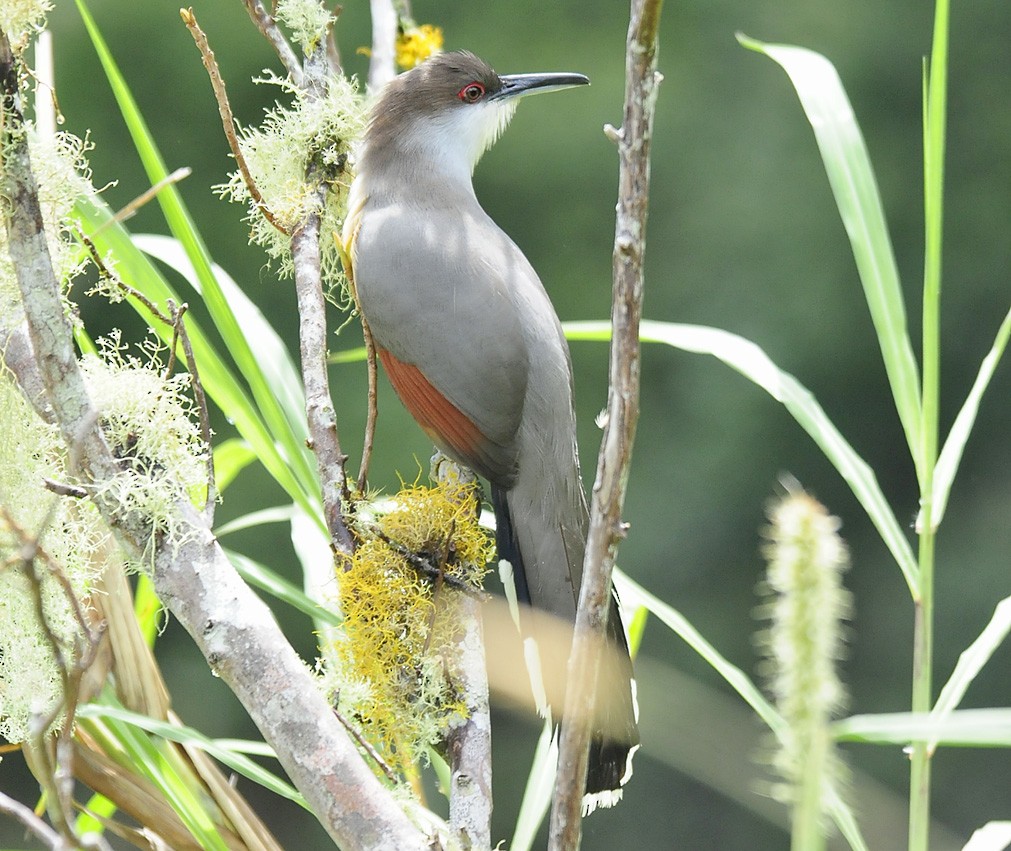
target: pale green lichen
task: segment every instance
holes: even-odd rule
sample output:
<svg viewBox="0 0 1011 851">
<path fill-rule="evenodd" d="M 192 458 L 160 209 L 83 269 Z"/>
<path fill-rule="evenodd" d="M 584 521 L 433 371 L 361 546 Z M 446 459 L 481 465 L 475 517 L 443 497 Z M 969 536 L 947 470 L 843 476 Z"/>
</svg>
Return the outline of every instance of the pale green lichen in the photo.
<svg viewBox="0 0 1011 851">
<path fill-rule="evenodd" d="M 301 46 L 304 53 L 310 53 L 321 40 L 325 39 L 336 19 L 334 15 L 327 10 L 326 5 L 315 0 L 278 0 L 274 17 L 288 27 L 295 42 Z"/>
<path fill-rule="evenodd" d="M 38 719 L 50 713 L 62 700 L 62 677 L 49 642 L 38 619 L 34 587 L 41 598 L 47 624 L 70 665 L 79 655 L 83 634 L 63 586 L 55 578 L 52 571 L 59 568 L 84 608 L 92 586 L 106 565 L 106 559 L 120 557 L 110 533 L 91 502 L 58 497 L 43 487 L 44 478 L 66 481 L 66 454 L 56 429 L 41 420 L 20 393 L 8 372 L 0 370 L 0 525 L 0 657 L 0 736 L 12 742 L 26 741 Z M 29 568 L 21 560 L 24 536 L 37 539 L 51 561 L 39 557 Z"/>
<path fill-rule="evenodd" d="M 170 543 L 180 544 L 191 531 L 178 524 L 176 504 L 181 497 L 200 505 L 208 492 L 206 453 L 195 418 L 193 402 L 184 394 L 190 380 L 186 373 L 164 378 L 155 352 L 149 349 L 146 361 L 124 352 L 117 333 L 102 343 L 102 357 L 86 354 L 81 360 L 81 369 L 93 404 L 98 412 L 107 443 L 115 456 L 126 462 L 122 470 L 102 484 L 100 490 L 116 507 L 119 517 L 129 525 L 140 523 L 151 529 L 152 538 L 164 535 Z"/>
<path fill-rule="evenodd" d="M 124 559 L 92 500 L 55 495 L 44 487 L 43 481 L 74 482 L 58 427 L 42 421 L 20 393 L 8 372 L 0 376 L 0 561 L 0 733 L 8 741 L 23 742 L 42 718 L 61 703 L 63 679 L 49 640 L 39 622 L 33 588 L 39 590 L 46 622 L 69 666 L 73 664 L 84 646 L 82 630 L 64 586 L 55 580 L 54 571 L 62 572 L 81 607 L 87 609 L 89 592 L 111 558 L 122 564 Z M 184 541 L 192 529 L 179 522 L 177 508 L 180 498 L 202 503 L 208 490 L 205 450 L 187 395 L 188 375 L 164 378 L 152 343 L 142 357 L 125 354 L 116 335 L 101 344 L 102 357 L 86 354 L 79 365 L 111 451 L 124 463 L 121 471 L 92 490 L 126 525 L 148 529 L 152 540 L 171 547 Z M 37 539 L 47 555 L 26 565 L 22 560 L 25 541 Z"/>
<path fill-rule="evenodd" d="M 293 271 L 290 234 L 313 212 L 321 217 L 321 263 L 323 279 L 329 290 L 347 293 L 336 238 L 342 229 L 351 179 L 350 159 L 352 143 L 364 132 L 366 108 L 353 80 L 330 78 L 324 96 L 311 98 L 288 80 L 269 74 L 255 81 L 278 86 L 291 100 L 288 105 L 277 104 L 267 111 L 262 126 L 242 129 L 239 140 L 241 151 L 255 183 L 272 215 L 288 233 L 283 233 L 265 218 L 252 200 L 241 174 L 237 171 L 231 174 L 228 182 L 215 188 L 226 200 L 247 204 L 249 211 L 245 219 L 250 224 L 250 242 L 261 246 L 275 265 L 280 277 L 290 277 Z M 312 183 L 307 180 L 308 165 L 315 160 L 319 165 L 328 191 L 321 207 Z"/>
<path fill-rule="evenodd" d="M 73 208 L 79 197 L 95 192 L 91 183 L 91 174 L 86 155 L 92 146 L 90 141 L 62 131 L 52 136 L 41 136 L 34 132 L 34 127 L 29 122 L 27 129 L 31 165 L 38 188 L 38 197 L 43 226 L 54 272 L 65 291 L 85 267 L 74 232 Z M 20 311 L 20 292 L 8 249 L 5 229 L 0 234 L 0 310 L 6 315 Z"/>
<path fill-rule="evenodd" d="M 845 703 L 846 692 L 835 667 L 845 651 L 843 622 L 850 615 L 851 599 L 841 582 L 848 565 L 847 549 L 837 533 L 841 522 L 794 483 L 786 496 L 771 506 L 765 553 L 768 564 L 766 583 L 769 598 L 758 612 L 771 622 L 759 639 L 765 653 L 769 688 L 786 723 L 772 762 L 783 781 L 773 790 L 777 796 L 794 807 L 795 830 L 805 831 L 807 837 L 816 836 L 824 826 L 822 814 L 831 794 L 838 794 L 845 775 L 844 766 L 835 749 L 829 725 Z"/>
<path fill-rule="evenodd" d="M 46 16 L 53 7 L 52 0 L 3 0 L 0 4 L 0 28 L 6 35 L 14 50 L 20 52 L 26 47 L 29 40 L 37 33 L 45 28 Z"/>
</svg>

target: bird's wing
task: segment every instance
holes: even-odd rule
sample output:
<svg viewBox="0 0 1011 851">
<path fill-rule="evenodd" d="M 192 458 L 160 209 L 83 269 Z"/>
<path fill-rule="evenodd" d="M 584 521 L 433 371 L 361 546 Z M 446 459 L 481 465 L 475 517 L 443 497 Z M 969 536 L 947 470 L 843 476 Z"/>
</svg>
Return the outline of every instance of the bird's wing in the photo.
<svg viewBox="0 0 1011 851">
<path fill-rule="evenodd" d="M 352 254 L 358 302 L 379 348 L 388 376 L 408 409 L 438 443 L 492 481 L 509 487 L 516 472 L 516 437 L 522 414 L 529 369 L 529 347 L 515 295 L 532 286 L 541 288 L 534 272 L 515 244 L 475 205 L 476 210 L 424 211 L 391 207 L 368 210 L 360 219 Z"/>
</svg>

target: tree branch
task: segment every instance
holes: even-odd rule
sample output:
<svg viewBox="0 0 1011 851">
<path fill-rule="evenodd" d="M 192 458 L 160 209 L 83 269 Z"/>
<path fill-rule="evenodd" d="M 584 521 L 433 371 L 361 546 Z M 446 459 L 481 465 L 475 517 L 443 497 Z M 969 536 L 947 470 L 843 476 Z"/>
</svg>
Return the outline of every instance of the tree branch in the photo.
<svg viewBox="0 0 1011 851">
<path fill-rule="evenodd" d="M 607 418 L 591 499 L 591 516 L 574 638 L 568 669 L 568 685 L 555 796 L 552 809 L 549 848 L 557 851 L 578 848 L 581 833 L 580 810 L 585 786 L 588 750 L 599 657 L 593 651 L 605 637 L 610 604 L 611 576 L 618 544 L 628 529 L 621 517 L 639 409 L 639 331 L 643 286 L 643 261 L 648 204 L 649 158 L 657 86 L 661 78 L 656 69 L 656 51 L 662 0 L 633 0 L 626 49 L 626 84 L 623 125 L 619 135 L 619 192 L 613 260 L 612 332 Z"/>
<path fill-rule="evenodd" d="M 108 497 L 95 496 L 96 505 L 134 558 L 140 559 L 147 546 L 153 545 L 153 579 L 159 596 L 194 639 L 211 666 L 239 698 L 330 835 L 342 848 L 423 849 L 428 843 L 365 764 L 316 687 L 315 680 L 279 630 L 268 607 L 241 581 L 202 518 L 188 501 L 180 499 L 175 508 L 177 528 L 187 530 L 171 539 L 166 535 L 152 544 L 151 529 L 142 521 L 126 520 Z M 16 63 L 5 34 L 0 33 L 0 75 L 4 164 L 0 187 L 9 250 L 24 304 L 34 361 L 8 361 L 23 387 L 42 385 L 71 456 L 73 469 L 85 481 L 100 485 L 120 469 L 104 440 L 74 354 L 71 333 L 45 241 L 37 191 L 28 152 Z"/>
<path fill-rule="evenodd" d="M 309 166 L 306 181 L 312 188 L 307 201 L 310 211 L 294 231 L 291 242 L 295 285 L 298 306 L 301 365 L 311 446 L 316 456 L 320 477 L 325 520 L 331 537 L 331 545 L 336 553 L 350 556 L 354 549 L 354 541 L 344 517 L 344 508 L 349 498 L 346 469 L 347 456 L 341 450 L 337 431 L 336 416 L 330 393 L 326 361 L 327 339 L 325 300 L 322 285 L 320 250 L 320 213 L 329 189 L 320 177 L 320 164 L 314 161 Z M 303 87 L 308 98 L 323 97 L 330 69 L 325 45 L 321 44 L 305 59 Z"/>
<path fill-rule="evenodd" d="M 392 0 L 370 0 L 370 7 L 372 22 L 372 43 L 368 76 L 368 87 L 374 95 L 395 76 L 395 48 L 397 35 L 398 17 Z"/>
<path fill-rule="evenodd" d="M 455 608 L 454 620 L 461 625 L 460 635 L 448 649 L 447 664 L 456 687 L 466 703 L 468 718 L 447 735 L 445 743 L 450 770 L 450 829 L 466 848 L 491 849 L 492 780 L 491 725 L 482 607 L 486 595 L 467 593 L 469 586 L 464 586 L 451 595 L 448 604 Z M 456 483 L 476 483 L 477 479 L 472 471 L 456 463 L 437 450 L 431 460 L 431 478 L 441 486 Z M 480 501 L 475 499 L 475 511 L 480 512 Z"/>
<path fill-rule="evenodd" d="M 293 82 L 297 85 L 302 85 L 302 67 L 294 51 L 278 26 L 274 18 L 266 9 L 261 0 L 242 0 L 251 19 L 265 38 L 270 42 Z"/>
</svg>

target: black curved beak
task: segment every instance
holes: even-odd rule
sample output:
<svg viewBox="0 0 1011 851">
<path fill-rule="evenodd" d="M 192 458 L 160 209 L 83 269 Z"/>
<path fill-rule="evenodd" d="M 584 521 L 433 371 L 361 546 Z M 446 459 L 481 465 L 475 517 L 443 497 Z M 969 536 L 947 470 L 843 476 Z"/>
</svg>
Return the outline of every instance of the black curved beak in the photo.
<svg viewBox="0 0 1011 851">
<path fill-rule="evenodd" d="M 490 100 L 517 97 L 544 92 L 555 91 L 576 86 L 589 85 L 589 79 L 583 74 L 567 73 L 547 73 L 521 74 L 500 76 L 502 87 L 489 98 Z"/>
</svg>

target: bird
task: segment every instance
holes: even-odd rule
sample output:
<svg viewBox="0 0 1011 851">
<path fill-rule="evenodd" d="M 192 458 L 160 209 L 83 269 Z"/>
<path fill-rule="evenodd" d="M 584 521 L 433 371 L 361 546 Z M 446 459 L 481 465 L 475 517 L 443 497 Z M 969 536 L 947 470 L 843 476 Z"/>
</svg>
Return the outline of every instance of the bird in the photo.
<svg viewBox="0 0 1011 851">
<path fill-rule="evenodd" d="M 439 449 L 488 480 L 495 515 L 498 557 L 511 563 L 518 601 L 574 624 L 588 525 L 588 511 L 579 468 L 570 355 L 558 316 L 538 276 L 521 250 L 480 206 L 471 179 L 480 157 L 501 135 L 523 96 L 589 84 L 586 76 L 572 73 L 500 74 L 471 52 L 440 52 L 386 84 L 372 107 L 357 160 L 341 239 L 357 306 L 372 336 L 379 361 L 403 404 Z M 627 642 L 612 588 L 607 645 L 594 714 L 583 811 L 616 803 L 631 772 L 631 756 L 639 745 L 633 675 Z"/>
</svg>

